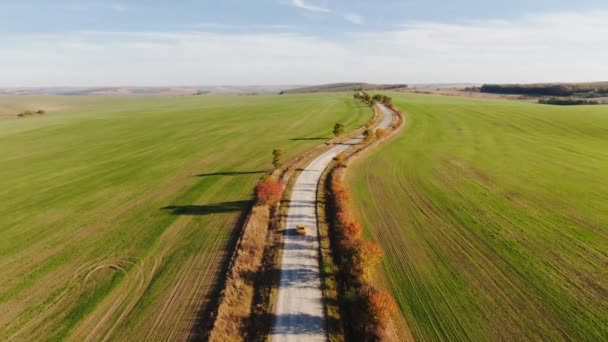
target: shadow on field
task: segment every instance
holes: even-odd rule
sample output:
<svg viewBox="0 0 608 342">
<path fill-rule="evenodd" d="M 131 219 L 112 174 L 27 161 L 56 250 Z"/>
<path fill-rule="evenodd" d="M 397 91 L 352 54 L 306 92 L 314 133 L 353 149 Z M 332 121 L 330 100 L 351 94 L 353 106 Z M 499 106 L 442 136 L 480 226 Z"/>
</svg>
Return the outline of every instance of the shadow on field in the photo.
<svg viewBox="0 0 608 342">
<path fill-rule="evenodd" d="M 309 138 L 293 138 L 289 140 L 296 141 L 304 141 L 321 140 L 327 140 L 330 138 L 324 137 L 313 137 Z"/>
<path fill-rule="evenodd" d="M 195 308 L 197 313 L 194 319 L 194 323 L 187 339 L 189 341 L 208 341 L 208 334 L 211 330 L 219 305 L 220 294 L 227 276 L 232 258 L 229 256 L 223 259 L 218 273 L 218 278 L 210 291 L 206 294 L 202 305 Z M 236 221 L 232 230 L 226 247 L 226 251 L 232 251 L 236 249 L 238 240 L 242 233 L 242 229 L 253 204 L 253 201 L 236 201 L 234 202 L 227 202 L 204 206 L 184 206 L 187 207 L 196 207 L 195 212 L 204 212 L 208 213 L 219 212 L 241 211 L 241 213 Z M 179 206 L 174 206 L 170 207 L 166 207 L 166 210 L 173 210 L 174 215 L 194 215 L 175 213 L 175 210 L 180 211 Z M 250 279 L 255 275 L 249 275 Z M 193 214 L 196 215 L 205 215 L 203 214 Z"/>
<path fill-rule="evenodd" d="M 170 211 L 174 215 L 188 215 L 193 216 L 206 215 L 220 213 L 227 213 L 232 212 L 243 211 L 251 206 L 251 201 L 233 201 L 231 202 L 224 202 L 215 204 L 203 205 L 195 205 L 173 206 L 167 206 L 160 209 Z"/>
<path fill-rule="evenodd" d="M 236 176 L 245 175 L 258 174 L 262 174 L 267 172 L 267 170 L 262 170 L 258 171 L 230 171 L 222 172 L 208 173 L 204 173 L 196 175 L 198 177 L 220 176 Z"/>
</svg>

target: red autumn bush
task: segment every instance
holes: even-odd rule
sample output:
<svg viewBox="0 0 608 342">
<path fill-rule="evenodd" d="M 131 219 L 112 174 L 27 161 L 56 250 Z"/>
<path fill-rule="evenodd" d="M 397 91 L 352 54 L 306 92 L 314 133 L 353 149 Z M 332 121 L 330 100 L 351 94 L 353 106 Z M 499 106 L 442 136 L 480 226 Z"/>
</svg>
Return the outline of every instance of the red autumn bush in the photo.
<svg viewBox="0 0 608 342">
<path fill-rule="evenodd" d="M 370 291 L 367 297 L 367 304 L 368 314 L 371 321 L 377 326 L 383 328 L 385 327 L 390 318 L 398 312 L 398 307 L 394 299 L 390 293 L 386 291 Z"/>
<path fill-rule="evenodd" d="M 274 205 L 278 203 L 281 199 L 283 190 L 283 187 L 279 181 L 272 179 L 268 179 L 261 182 L 256 186 L 255 191 L 256 198 L 258 203 L 268 205 Z"/>
<path fill-rule="evenodd" d="M 354 221 L 350 221 L 350 222 L 345 223 L 342 228 L 342 234 L 343 238 L 352 241 L 360 238 L 363 230 L 362 225 L 359 223 Z"/>
</svg>

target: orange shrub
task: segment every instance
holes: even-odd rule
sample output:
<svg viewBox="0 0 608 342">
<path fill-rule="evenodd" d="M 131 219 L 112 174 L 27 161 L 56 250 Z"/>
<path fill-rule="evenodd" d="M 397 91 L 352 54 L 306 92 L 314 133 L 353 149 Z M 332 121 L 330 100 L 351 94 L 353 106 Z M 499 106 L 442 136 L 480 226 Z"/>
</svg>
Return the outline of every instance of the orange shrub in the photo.
<svg viewBox="0 0 608 342">
<path fill-rule="evenodd" d="M 384 328 L 386 324 L 390 319 L 394 315 L 398 312 L 398 307 L 394 299 L 391 294 L 386 291 L 372 291 L 368 294 L 367 301 L 368 313 L 372 323 L 379 327 Z"/>
<path fill-rule="evenodd" d="M 268 179 L 261 182 L 256 186 L 255 191 L 256 198 L 258 203 L 268 205 L 274 205 L 278 203 L 281 199 L 283 190 L 283 187 L 279 181 L 272 179 Z"/>
<path fill-rule="evenodd" d="M 360 238 L 363 229 L 361 224 L 357 222 L 353 221 L 349 221 L 343 225 L 342 234 L 344 239 L 350 240 L 352 241 L 357 239 Z"/>
<path fill-rule="evenodd" d="M 382 138 L 388 134 L 388 130 L 386 129 L 378 128 L 375 133 L 377 138 L 379 139 Z"/>
<path fill-rule="evenodd" d="M 342 226 L 347 222 L 350 220 L 350 216 L 349 212 L 343 209 L 341 209 L 338 211 L 337 218 L 340 226 Z"/>
<path fill-rule="evenodd" d="M 380 264 L 383 253 L 382 248 L 377 244 L 367 240 L 359 239 L 352 244 L 352 268 L 356 275 L 365 281 L 370 281 L 378 265 Z"/>
</svg>

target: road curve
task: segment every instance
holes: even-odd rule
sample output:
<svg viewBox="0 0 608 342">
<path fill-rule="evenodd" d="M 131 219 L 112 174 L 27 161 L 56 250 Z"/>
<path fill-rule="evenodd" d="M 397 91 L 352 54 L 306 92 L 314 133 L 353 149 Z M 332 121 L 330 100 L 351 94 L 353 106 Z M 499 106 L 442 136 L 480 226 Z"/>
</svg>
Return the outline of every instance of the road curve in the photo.
<svg viewBox="0 0 608 342">
<path fill-rule="evenodd" d="M 353 145 L 359 144 L 363 138 L 358 137 L 345 143 L 337 145 L 314 160 L 304 169 L 298 177 L 293 187 L 288 209 L 281 265 L 280 285 L 275 313 L 275 318 L 271 334 L 272 341 L 327 341 L 327 330 L 320 276 L 318 230 L 316 208 L 317 190 L 321 175 L 328 166 L 334 157 Z M 389 109 L 382 105 L 378 105 L 384 116 L 382 121 L 376 129 L 389 127 L 393 119 L 393 112 Z M 307 226 L 307 236 L 297 236 L 296 227 L 299 223 Z"/>
</svg>

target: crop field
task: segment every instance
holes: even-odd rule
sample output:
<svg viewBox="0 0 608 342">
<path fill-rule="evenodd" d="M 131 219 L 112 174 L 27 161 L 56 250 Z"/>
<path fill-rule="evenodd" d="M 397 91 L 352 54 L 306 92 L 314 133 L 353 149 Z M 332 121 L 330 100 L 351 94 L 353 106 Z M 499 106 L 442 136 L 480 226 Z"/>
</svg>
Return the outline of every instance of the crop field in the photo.
<svg viewBox="0 0 608 342">
<path fill-rule="evenodd" d="M 594 341 L 605 340 L 608 335 L 608 106 L 558 107 L 511 101 L 396 94 L 392 97 L 397 106 L 407 114 L 408 126 L 399 136 L 349 168 L 349 180 L 368 236 L 382 245 L 385 253 L 380 281 L 390 287 L 415 338 L 421 340 L 563 340 Z"/>
<path fill-rule="evenodd" d="M 218 273 L 226 258 L 237 220 L 250 204 L 252 188 L 264 171 L 271 167 L 271 149 L 283 148 L 287 158 L 322 143 L 331 133 L 334 123 L 341 122 L 350 130 L 362 124 L 372 115 L 368 107 L 357 107 L 349 93 L 281 96 L 119 97 L 0 97 L 0 340 L 76 340 L 112 338 L 126 340 L 175 340 L 194 334 L 219 277 Z M 17 119 L 16 112 L 46 108 L 47 114 Z"/>
</svg>

